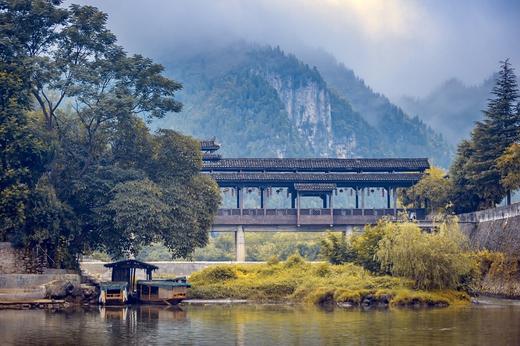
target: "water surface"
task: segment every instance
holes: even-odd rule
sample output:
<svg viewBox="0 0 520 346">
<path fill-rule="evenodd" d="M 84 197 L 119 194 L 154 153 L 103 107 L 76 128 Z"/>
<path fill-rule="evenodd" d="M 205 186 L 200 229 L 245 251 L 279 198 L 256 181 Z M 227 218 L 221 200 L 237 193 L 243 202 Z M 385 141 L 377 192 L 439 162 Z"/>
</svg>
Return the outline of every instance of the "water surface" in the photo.
<svg viewBox="0 0 520 346">
<path fill-rule="evenodd" d="M 38 310 L 15 311 L 11 310 L 0 311 L 0 345 L 210 345 L 384 345 L 520 345 L 520 304 L 499 300 L 492 300 L 479 305 L 457 308 L 413 310 L 408 309 L 368 310 L 323 309 L 311 307 L 272 305 L 185 306 L 181 309 L 153 306 L 79 309 L 65 312 L 54 312 Z"/>
</svg>

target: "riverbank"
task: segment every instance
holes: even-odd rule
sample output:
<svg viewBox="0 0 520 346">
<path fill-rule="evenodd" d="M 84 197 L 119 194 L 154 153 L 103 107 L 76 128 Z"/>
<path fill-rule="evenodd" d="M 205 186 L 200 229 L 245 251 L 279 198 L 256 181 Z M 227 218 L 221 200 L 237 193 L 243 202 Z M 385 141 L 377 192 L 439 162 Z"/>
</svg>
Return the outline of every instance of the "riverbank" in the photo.
<svg viewBox="0 0 520 346">
<path fill-rule="evenodd" d="M 252 302 L 286 302 L 325 305 L 333 304 L 344 307 L 373 306 L 383 307 L 394 306 L 425 307 L 439 307 L 470 304 L 470 297 L 464 292 L 449 290 L 426 291 L 414 289 L 412 280 L 387 276 L 375 276 L 359 266 L 353 264 L 333 265 L 326 263 L 312 264 L 304 261 L 296 256 L 285 262 L 258 264 L 253 265 L 231 264 L 213 266 L 192 274 L 190 280 L 192 287 L 189 292 L 189 299 L 245 299 Z"/>
</svg>

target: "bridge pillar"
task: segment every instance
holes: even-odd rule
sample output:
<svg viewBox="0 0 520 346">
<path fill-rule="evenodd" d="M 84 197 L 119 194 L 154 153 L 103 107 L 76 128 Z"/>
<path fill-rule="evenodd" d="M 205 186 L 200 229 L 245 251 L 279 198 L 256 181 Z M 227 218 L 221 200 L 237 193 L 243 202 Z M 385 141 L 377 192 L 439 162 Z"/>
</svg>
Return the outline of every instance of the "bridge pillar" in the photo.
<svg viewBox="0 0 520 346">
<path fill-rule="evenodd" d="M 350 235 L 351 233 L 352 235 L 353 230 L 353 226 L 349 226 L 351 225 L 347 226 L 346 227 L 344 232 L 343 230 L 343 236 L 346 237 Z"/>
<path fill-rule="evenodd" d="M 365 213 L 365 188 L 364 186 L 361 190 L 361 203 L 362 215 L 366 214 Z"/>
<path fill-rule="evenodd" d="M 397 189 L 395 186 L 393 189 L 393 200 L 394 216 L 397 216 Z"/>
<path fill-rule="evenodd" d="M 235 239 L 236 261 L 238 262 L 244 262 L 246 258 L 245 239 L 245 235 L 243 226 L 239 225 L 236 230 L 235 233 Z"/>
</svg>

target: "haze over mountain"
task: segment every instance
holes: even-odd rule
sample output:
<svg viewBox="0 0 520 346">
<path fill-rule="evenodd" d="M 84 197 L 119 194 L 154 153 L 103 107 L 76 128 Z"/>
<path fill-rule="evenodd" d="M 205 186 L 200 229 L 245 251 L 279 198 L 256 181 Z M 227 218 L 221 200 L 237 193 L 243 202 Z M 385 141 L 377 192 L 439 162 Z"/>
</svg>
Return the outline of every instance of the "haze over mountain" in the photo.
<svg viewBox="0 0 520 346">
<path fill-rule="evenodd" d="M 262 154 L 293 155 L 329 155 L 334 156 L 423 155 L 433 157 L 435 162 L 446 166 L 454 144 L 467 135 L 472 122 L 480 117 L 482 89 L 447 85 L 428 96 L 430 91 L 447 80 L 455 78 L 465 85 L 475 85 L 494 73 L 500 60 L 509 57 L 514 66 L 520 61 L 520 46 L 515 43 L 520 34 L 517 15 L 520 9 L 520 2 L 512 0 L 462 0 L 458 1 L 404 0 L 387 1 L 373 0 L 301 0 L 207 1 L 203 0 L 181 1 L 158 0 L 150 1 L 126 0 L 123 7 L 118 0 L 80 0 L 79 2 L 96 6 L 109 14 L 109 26 L 128 50 L 162 60 L 173 77 L 179 78 L 186 88 L 177 95 L 186 102 L 182 119 L 171 119 L 163 124 L 196 134 L 213 135 L 235 135 L 244 155 L 260 150 Z M 309 64 L 309 68 L 298 68 L 290 73 L 281 73 L 278 81 L 265 74 L 273 72 L 246 58 L 239 64 L 237 59 L 245 55 L 212 51 L 215 46 L 226 47 L 240 40 L 276 47 L 280 46 L 287 58 L 289 53 L 295 53 L 296 60 L 287 65 Z M 310 102 L 310 94 L 303 95 L 302 85 L 288 85 L 298 74 L 313 85 L 313 92 L 323 92 L 321 102 Z M 216 130 L 217 120 L 228 119 L 234 124 L 241 121 L 251 127 L 247 129 L 234 125 L 225 131 Z M 261 150 L 257 148 L 266 141 L 264 128 L 273 129 L 280 128 L 280 138 L 273 137 Z M 291 90 L 300 92 L 297 104 L 305 105 L 303 115 L 291 105 Z M 198 66 L 191 58 L 198 49 L 200 53 Z M 448 137 L 448 145 L 438 137 L 439 133 Z M 269 58 L 268 62 L 277 65 L 281 61 Z M 388 100 L 397 100 L 404 111 Z M 253 74 L 245 66 L 253 66 L 257 74 Z M 203 120 L 205 114 L 210 114 L 209 120 Z M 303 47 L 319 47 L 313 51 Z M 193 124 L 186 123 L 191 116 Z M 267 57 L 260 55 L 257 61 Z"/>
<path fill-rule="evenodd" d="M 109 14 L 109 26 L 117 35 L 122 45 L 132 52 L 157 57 L 173 46 L 180 50 L 187 46 L 219 43 L 228 44 L 239 39 L 282 47 L 289 53 L 303 46 L 320 48 L 330 53 L 361 77 L 375 90 L 395 100 L 402 95 L 421 97 L 446 80 L 454 77 L 469 85 L 477 84 L 495 72 L 499 61 L 509 57 L 514 65 L 520 64 L 520 46 L 516 43 L 520 34 L 518 19 L 520 0 L 468 0 L 446 1 L 424 0 L 283 0 L 221 0 L 217 1 L 197 0 L 184 1 L 172 0 L 125 0 L 123 7 L 120 0 L 77 0 L 80 2 L 97 6 Z"/>
<path fill-rule="evenodd" d="M 491 91 L 495 82 L 495 77 L 493 76 L 488 78 L 478 85 L 470 86 L 466 85 L 456 78 L 449 79 L 435 89 L 424 98 L 416 98 L 408 96 L 401 97 L 397 102 L 409 115 L 416 115 L 438 132 L 442 134 L 451 145 L 457 145 L 463 138 L 468 138 L 475 123 L 483 118 L 482 110 L 485 110 L 488 100 L 491 96 Z"/>
<path fill-rule="evenodd" d="M 430 157 L 437 164 L 447 167 L 452 150 L 442 138 L 416 117 L 412 119 L 382 95 L 375 93 L 350 70 L 340 64 L 331 56 L 320 51 L 308 51 L 303 62 L 298 56 L 285 53 L 282 49 L 241 42 L 230 45 L 198 50 L 192 54 L 168 54 L 162 61 L 170 75 L 185 85 L 179 97 L 186 107 L 182 113 L 164 119 L 159 126 L 179 129 L 197 137 L 216 137 L 223 145 L 222 152 L 228 156 L 257 156 L 302 157 L 307 156 L 340 157 Z"/>
</svg>

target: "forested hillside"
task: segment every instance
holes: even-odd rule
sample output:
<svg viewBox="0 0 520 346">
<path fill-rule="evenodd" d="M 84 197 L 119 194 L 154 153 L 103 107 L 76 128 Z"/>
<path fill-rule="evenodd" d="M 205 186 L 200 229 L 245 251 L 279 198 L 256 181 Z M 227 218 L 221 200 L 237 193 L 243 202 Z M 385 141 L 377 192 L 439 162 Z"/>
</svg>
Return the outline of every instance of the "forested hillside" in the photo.
<svg viewBox="0 0 520 346">
<path fill-rule="evenodd" d="M 450 148 L 442 138 L 416 117 L 411 118 L 381 95 L 375 93 L 349 70 L 332 59 L 316 59 L 309 55 L 302 59 L 277 48 L 241 43 L 230 46 L 201 50 L 196 53 L 169 54 L 161 59 L 169 74 L 183 83 L 184 89 L 178 96 L 185 106 L 183 111 L 161 121 L 158 126 L 179 129 L 200 138 L 215 137 L 223 144 L 222 151 L 226 156 L 295 157 L 311 156 L 334 157 L 367 157 L 418 156 L 432 158 L 437 165 L 448 166 L 451 153 Z"/>
</svg>

